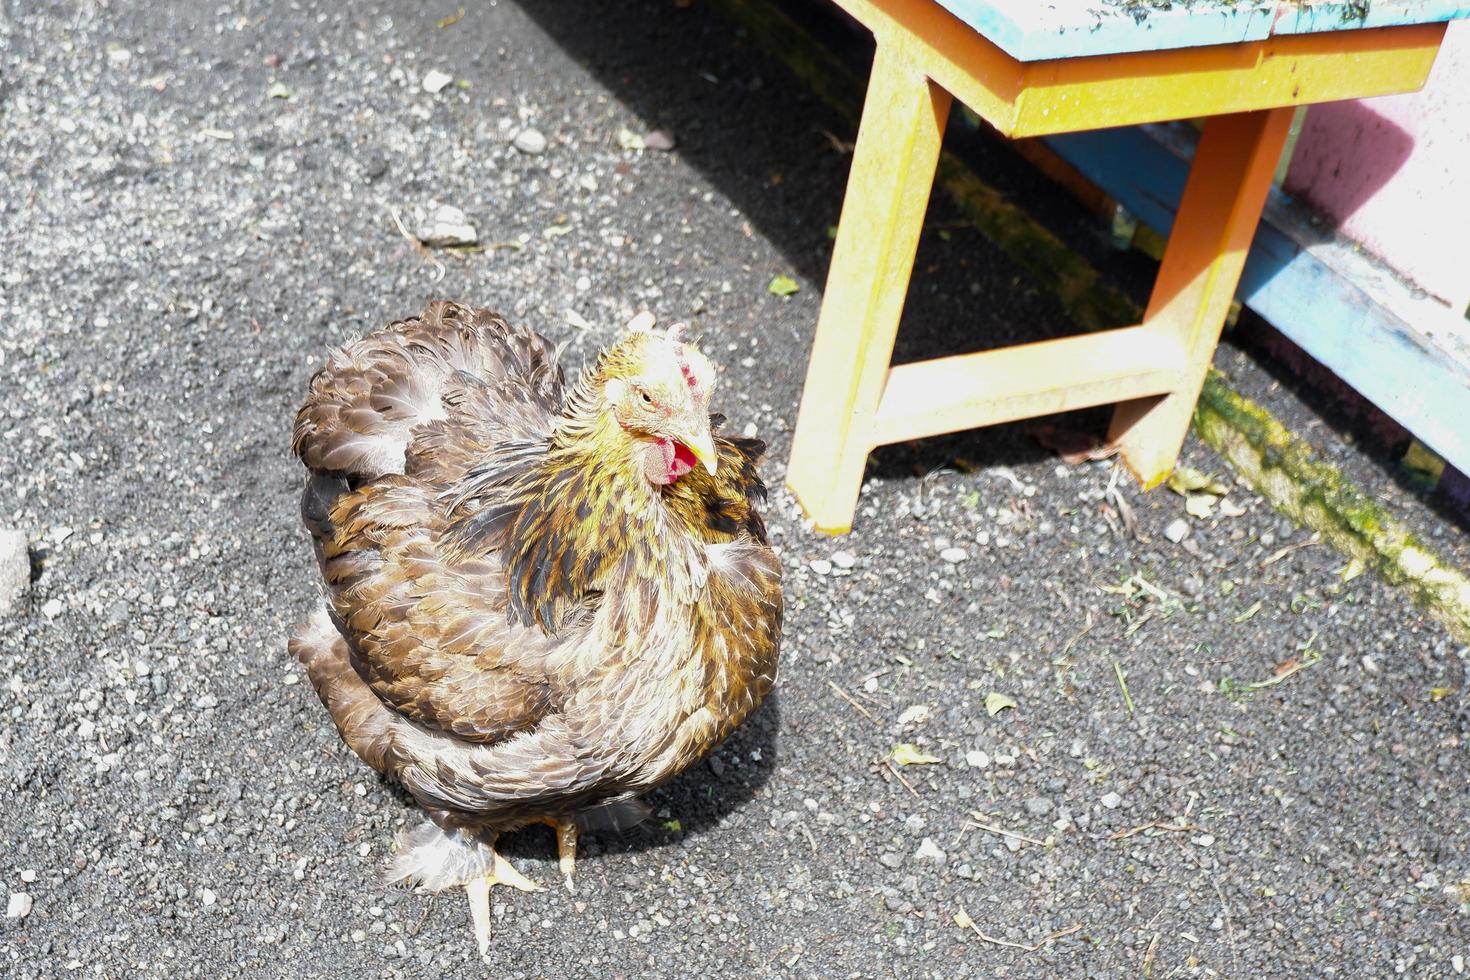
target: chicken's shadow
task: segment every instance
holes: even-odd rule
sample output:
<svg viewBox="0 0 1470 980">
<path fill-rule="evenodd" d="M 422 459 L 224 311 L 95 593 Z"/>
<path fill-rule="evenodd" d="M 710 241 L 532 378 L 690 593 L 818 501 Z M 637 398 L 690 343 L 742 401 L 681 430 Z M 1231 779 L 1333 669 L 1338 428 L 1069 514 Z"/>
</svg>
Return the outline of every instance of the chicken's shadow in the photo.
<svg viewBox="0 0 1470 980">
<path fill-rule="evenodd" d="M 780 724 L 779 694 L 774 690 L 762 705 L 707 759 L 688 769 L 666 785 L 642 797 L 652 810 L 646 821 L 622 832 L 607 830 L 585 834 L 579 846 L 579 858 L 606 854 L 633 853 L 673 845 L 711 830 L 748 804 L 770 779 L 777 765 Z M 552 835 L 543 827 L 535 826 L 502 837 L 498 847 L 507 858 L 555 861 L 555 845 Z"/>
</svg>

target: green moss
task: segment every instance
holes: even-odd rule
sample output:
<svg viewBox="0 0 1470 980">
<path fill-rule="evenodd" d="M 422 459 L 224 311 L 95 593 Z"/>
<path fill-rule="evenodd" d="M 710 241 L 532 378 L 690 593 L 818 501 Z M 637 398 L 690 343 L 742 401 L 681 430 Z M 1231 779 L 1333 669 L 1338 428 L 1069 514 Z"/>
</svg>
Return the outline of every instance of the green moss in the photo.
<svg viewBox="0 0 1470 980">
<path fill-rule="evenodd" d="M 1379 503 L 1367 495 L 1335 467 L 1318 459 L 1310 446 L 1292 435 L 1263 409 L 1231 389 L 1212 372 L 1196 407 L 1193 427 L 1202 440 L 1228 459 L 1253 487 L 1279 510 L 1321 533 L 1335 547 L 1400 586 L 1441 621 L 1461 640 L 1470 643 L 1470 581 L 1459 571 L 1443 562 Z"/>
</svg>

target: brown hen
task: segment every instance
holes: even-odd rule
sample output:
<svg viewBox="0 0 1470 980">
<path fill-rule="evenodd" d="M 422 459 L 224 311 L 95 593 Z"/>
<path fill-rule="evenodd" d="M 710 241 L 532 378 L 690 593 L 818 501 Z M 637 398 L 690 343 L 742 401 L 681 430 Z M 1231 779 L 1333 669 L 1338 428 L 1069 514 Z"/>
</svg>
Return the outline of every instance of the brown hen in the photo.
<svg viewBox="0 0 1470 980">
<path fill-rule="evenodd" d="M 493 850 L 498 834 L 537 821 L 556 827 L 563 872 L 571 888 L 578 828 L 598 813 L 617 822 L 642 794 L 703 758 L 763 700 L 774 682 L 782 620 L 781 572 L 756 506 L 766 494 L 755 467 L 765 447 L 758 441 L 712 434 L 708 408 L 715 368 L 677 332 L 653 333 L 650 319 L 635 324 L 567 389 L 550 342 L 485 310 L 434 302 L 420 317 L 391 325 L 329 355 L 296 419 L 293 449 L 308 469 L 302 508 L 324 579 L 327 607 L 290 642 L 347 745 L 374 769 L 399 781 L 425 809 L 430 821 L 401 837 L 391 876 L 436 890 L 464 884 L 482 953 L 488 948 L 490 885 L 536 888 Z"/>
</svg>

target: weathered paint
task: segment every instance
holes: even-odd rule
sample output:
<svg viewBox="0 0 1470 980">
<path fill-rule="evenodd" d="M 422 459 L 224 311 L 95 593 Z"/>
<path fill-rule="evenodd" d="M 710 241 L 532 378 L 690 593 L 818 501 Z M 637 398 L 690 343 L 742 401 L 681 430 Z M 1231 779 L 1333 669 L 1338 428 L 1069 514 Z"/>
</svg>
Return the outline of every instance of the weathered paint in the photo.
<svg viewBox="0 0 1470 980">
<path fill-rule="evenodd" d="M 1144 3 L 1122 3 L 1117 0 L 938 0 L 950 13 L 1021 62 L 1259 41 L 1275 35 L 1306 34 L 1446 21 L 1470 16 L 1470 5 L 1462 0 L 1321 0 L 1305 4 L 1296 0 L 1200 0 L 1172 3 L 1165 9 Z"/>
<path fill-rule="evenodd" d="M 1020 62 L 932 0 L 836 0 L 837 4 L 873 32 L 879 48 L 927 77 L 1006 136 L 1030 136 L 1267 109 L 1416 90 L 1428 75 L 1446 25 L 1436 23 L 1318 35 L 1273 36 L 1249 43 L 1127 52 L 1109 56 Z"/>
<path fill-rule="evenodd" d="M 1462 240 L 1470 222 L 1470 32 L 1470 23 L 1451 24 L 1438 59 L 1424 90 L 1415 94 L 1316 106 L 1308 112 L 1285 183 L 1286 190 L 1306 200 L 1333 221 L 1338 228 L 1461 313 L 1470 305 L 1470 266 Z"/>
</svg>

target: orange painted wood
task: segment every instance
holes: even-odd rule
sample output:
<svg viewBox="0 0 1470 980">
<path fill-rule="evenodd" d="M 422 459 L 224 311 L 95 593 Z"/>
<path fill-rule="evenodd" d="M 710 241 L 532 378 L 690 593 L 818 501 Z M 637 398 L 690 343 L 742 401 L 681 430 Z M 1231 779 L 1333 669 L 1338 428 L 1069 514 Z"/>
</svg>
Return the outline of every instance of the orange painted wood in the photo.
<svg viewBox="0 0 1470 980">
<path fill-rule="evenodd" d="M 870 441 L 874 446 L 1104 404 L 1172 391 L 1187 373 L 1188 364 L 1176 340 L 1140 325 L 891 367 L 879 404 Z"/>
<path fill-rule="evenodd" d="M 849 529 L 870 447 L 869 431 L 887 373 L 951 102 L 950 96 L 890 49 L 881 46 L 876 53 L 800 408 L 787 475 L 788 484 L 818 528 L 838 533 Z"/>
<path fill-rule="evenodd" d="M 1146 489 L 1161 483 L 1172 471 L 1237 284 L 1291 121 L 1292 109 L 1282 109 L 1213 117 L 1206 122 L 1144 320 L 1144 328 L 1180 345 L 1189 365 L 1178 386 L 1165 397 L 1122 402 L 1115 412 L 1109 438 L 1120 446 L 1122 458 Z"/>
<path fill-rule="evenodd" d="M 1443 23 L 1274 37 L 1242 43 L 1020 63 L 931 0 L 835 0 L 875 34 L 879 47 L 889 46 L 1007 136 L 1034 136 L 1413 91 L 1424 84 L 1446 29 Z"/>
</svg>

